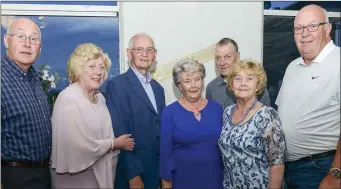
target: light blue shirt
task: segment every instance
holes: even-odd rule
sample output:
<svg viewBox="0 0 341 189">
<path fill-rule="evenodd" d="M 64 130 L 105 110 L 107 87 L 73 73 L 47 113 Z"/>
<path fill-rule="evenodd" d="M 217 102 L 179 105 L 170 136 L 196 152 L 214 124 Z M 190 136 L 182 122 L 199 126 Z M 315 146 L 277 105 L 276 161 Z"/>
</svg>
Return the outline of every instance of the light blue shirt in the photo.
<svg viewBox="0 0 341 189">
<path fill-rule="evenodd" d="M 140 81 L 140 82 L 147 94 L 156 112 L 158 113 L 157 108 L 156 102 L 154 94 L 152 87 L 150 83 L 152 79 L 152 77 L 150 73 L 148 71 L 146 77 L 144 76 L 133 68 L 132 66 L 131 68 Z"/>
</svg>

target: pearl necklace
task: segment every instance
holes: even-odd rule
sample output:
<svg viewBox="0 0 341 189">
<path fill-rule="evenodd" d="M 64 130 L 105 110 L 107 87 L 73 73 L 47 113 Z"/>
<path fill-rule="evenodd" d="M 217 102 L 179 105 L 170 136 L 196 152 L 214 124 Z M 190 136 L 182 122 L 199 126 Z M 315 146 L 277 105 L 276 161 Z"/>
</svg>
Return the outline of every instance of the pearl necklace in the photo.
<svg viewBox="0 0 341 189">
<path fill-rule="evenodd" d="M 258 101 L 258 99 L 256 99 L 253 103 L 252 105 L 247 111 L 244 115 L 242 119 L 238 122 L 236 124 L 232 124 L 232 116 L 234 112 L 235 108 L 237 105 L 234 107 L 233 108 L 231 115 L 231 124 L 234 125 L 240 125 L 238 124 L 242 123 L 249 113 L 254 107 Z"/>
</svg>

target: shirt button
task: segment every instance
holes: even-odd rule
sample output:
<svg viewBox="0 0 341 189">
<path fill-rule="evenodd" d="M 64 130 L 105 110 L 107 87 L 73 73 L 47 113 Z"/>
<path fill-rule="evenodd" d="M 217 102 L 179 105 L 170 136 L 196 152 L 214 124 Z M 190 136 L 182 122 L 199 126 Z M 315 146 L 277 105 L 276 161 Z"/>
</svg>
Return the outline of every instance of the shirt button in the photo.
<svg viewBox="0 0 341 189">
<path fill-rule="evenodd" d="M 23 79 L 22 77 L 21 80 Z"/>
<path fill-rule="evenodd" d="M 49 131 L 46 132 L 49 134 Z"/>
<path fill-rule="evenodd" d="M 45 118 L 47 116 L 42 116 Z"/>
<path fill-rule="evenodd" d="M 41 102 L 40 99 L 39 102 Z"/>
</svg>

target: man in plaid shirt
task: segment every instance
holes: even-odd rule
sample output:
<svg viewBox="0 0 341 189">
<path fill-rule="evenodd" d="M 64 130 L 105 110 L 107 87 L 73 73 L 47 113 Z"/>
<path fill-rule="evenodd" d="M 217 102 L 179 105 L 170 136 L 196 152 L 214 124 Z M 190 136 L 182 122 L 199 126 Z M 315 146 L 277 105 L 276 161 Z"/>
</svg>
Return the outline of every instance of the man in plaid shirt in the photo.
<svg viewBox="0 0 341 189">
<path fill-rule="evenodd" d="M 50 112 L 47 98 L 43 90 L 36 71 L 32 66 L 41 52 L 41 32 L 38 26 L 32 20 L 25 18 L 18 18 L 9 26 L 7 32 L 4 37 L 4 45 L 6 48 L 6 54 L 1 61 L 1 183 L 4 189 L 46 189 L 51 187 L 51 181 L 49 169 L 49 162 L 51 150 L 51 129 Z"/>
</svg>

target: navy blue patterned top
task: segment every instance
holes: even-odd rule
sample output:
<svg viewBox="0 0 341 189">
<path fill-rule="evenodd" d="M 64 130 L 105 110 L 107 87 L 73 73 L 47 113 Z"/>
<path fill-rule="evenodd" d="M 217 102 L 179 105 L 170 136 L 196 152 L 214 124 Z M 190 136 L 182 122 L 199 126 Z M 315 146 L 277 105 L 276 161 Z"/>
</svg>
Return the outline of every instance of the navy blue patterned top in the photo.
<svg viewBox="0 0 341 189">
<path fill-rule="evenodd" d="M 224 167 L 224 188 L 268 188 L 269 176 L 269 170 L 273 164 L 283 164 L 286 160 L 286 145 L 280 120 L 276 111 L 272 107 L 263 106 L 245 123 L 241 125 L 232 125 L 232 112 L 235 106 L 235 104 L 226 108 L 223 114 L 223 129 L 218 142 L 222 155 Z"/>
<path fill-rule="evenodd" d="M 51 133 L 51 120 L 49 107 L 46 95 L 43 90 L 36 72 L 32 66 L 27 72 L 22 71 L 15 63 L 6 56 L 4 56 L 1 61 L 1 159 L 9 161 L 38 161 L 47 159 L 50 157 L 52 136 Z"/>
</svg>

